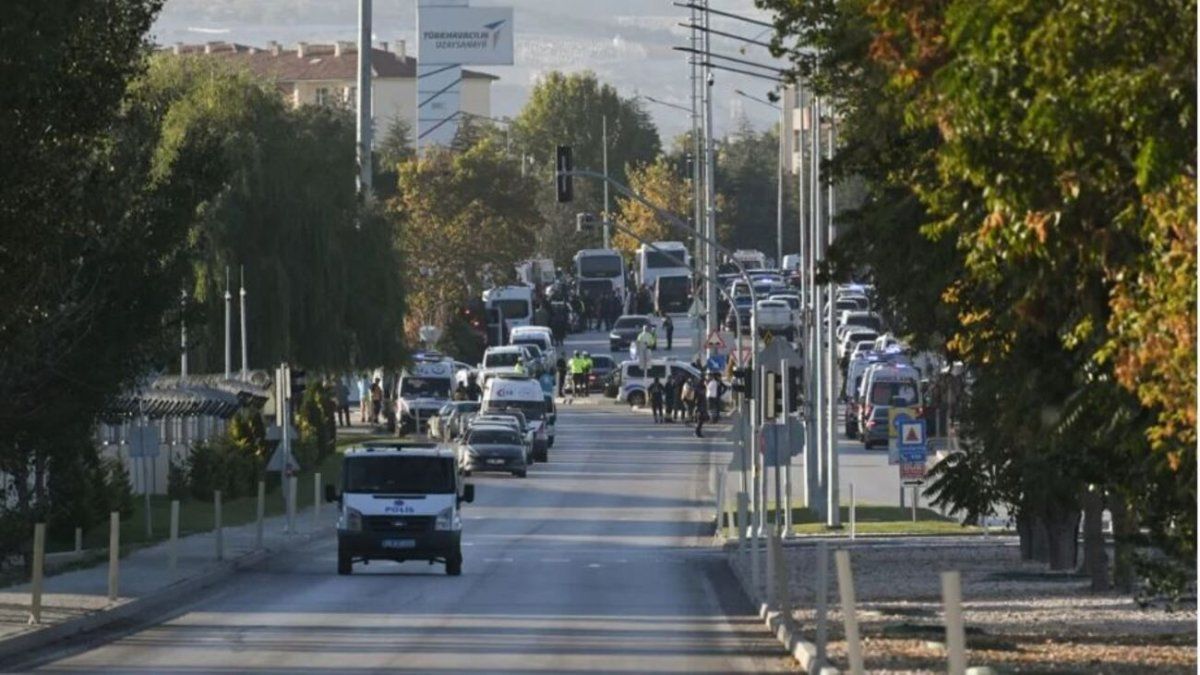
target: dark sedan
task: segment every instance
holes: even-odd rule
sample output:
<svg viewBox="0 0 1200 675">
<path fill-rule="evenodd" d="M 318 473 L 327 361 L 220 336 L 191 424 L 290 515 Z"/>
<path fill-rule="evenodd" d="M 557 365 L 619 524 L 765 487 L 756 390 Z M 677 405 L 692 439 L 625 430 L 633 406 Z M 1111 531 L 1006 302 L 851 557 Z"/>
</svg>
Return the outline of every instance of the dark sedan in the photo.
<svg viewBox="0 0 1200 675">
<path fill-rule="evenodd" d="M 588 384 L 589 390 L 603 390 L 605 381 L 608 377 L 616 368 L 616 362 L 611 356 L 605 355 L 591 355 L 592 363 L 592 369 L 589 374 L 588 379 Z"/>
<path fill-rule="evenodd" d="M 470 429 L 462 443 L 461 463 L 463 472 L 468 475 L 474 472 L 504 472 L 522 478 L 526 477 L 527 471 L 524 442 L 518 432 L 509 428 L 498 426 L 478 426 Z"/>
<path fill-rule="evenodd" d="M 629 345 L 635 340 L 644 326 L 650 326 L 652 333 L 655 325 L 651 317 L 643 315 L 626 315 L 620 317 L 615 323 L 609 337 L 611 351 L 617 351 L 628 349 Z"/>
</svg>

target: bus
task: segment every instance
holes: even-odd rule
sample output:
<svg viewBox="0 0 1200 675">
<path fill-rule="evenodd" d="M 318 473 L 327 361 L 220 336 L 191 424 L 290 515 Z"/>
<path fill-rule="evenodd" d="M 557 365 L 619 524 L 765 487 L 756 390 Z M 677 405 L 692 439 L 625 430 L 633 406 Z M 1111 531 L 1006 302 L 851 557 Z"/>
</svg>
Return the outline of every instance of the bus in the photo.
<svg viewBox="0 0 1200 675">
<path fill-rule="evenodd" d="M 682 242 L 674 241 L 663 241 L 641 246 L 636 250 L 636 263 L 639 283 L 653 289 L 657 278 L 664 275 L 691 274 L 691 263 L 686 246 Z"/>
<path fill-rule="evenodd" d="M 690 273 L 672 273 L 659 275 L 655 281 L 654 287 L 655 295 L 655 308 L 661 313 L 683 313 L 689 310 L 692 299 L 692 277 Z"/>
<path fill-rule="evenodd" d="M 574 257 L 574 265 L 575 275 L 581 294 L 596 295 L 611 288 L 620 298 L 624 297 L 626 268 L 624 259 L 619 252 L 613 249 L 582 249 Z M 600 282 L 608 282 L 607 288 Z"/>
</svg>

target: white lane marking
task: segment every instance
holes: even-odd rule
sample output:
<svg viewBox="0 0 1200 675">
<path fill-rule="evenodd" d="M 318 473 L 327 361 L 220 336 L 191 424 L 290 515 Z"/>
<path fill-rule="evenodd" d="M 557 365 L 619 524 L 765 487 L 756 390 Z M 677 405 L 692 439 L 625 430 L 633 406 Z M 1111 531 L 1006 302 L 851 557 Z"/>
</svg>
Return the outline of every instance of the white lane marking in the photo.
<svg viewBox="0 0 1200 675">
<path fill-rule="evenodd" d="M 590 563 L 592 564 L 588 564 L 588 568 L 600 568 L 601 566 L 600 564 L 596 563 Z"/>
<path fill-rule="evenodd" d="M 571 559 L 565 558 L 542 558 L 540 562 L 547 563 L 569 563 Z"/>
<path fill-rule="evenodd" d="M 510 558 L 484 558 L 484 562 L 491 563 L 501 562 L 504 563 L 512 563 L 514 559 Z"/>
</svg>

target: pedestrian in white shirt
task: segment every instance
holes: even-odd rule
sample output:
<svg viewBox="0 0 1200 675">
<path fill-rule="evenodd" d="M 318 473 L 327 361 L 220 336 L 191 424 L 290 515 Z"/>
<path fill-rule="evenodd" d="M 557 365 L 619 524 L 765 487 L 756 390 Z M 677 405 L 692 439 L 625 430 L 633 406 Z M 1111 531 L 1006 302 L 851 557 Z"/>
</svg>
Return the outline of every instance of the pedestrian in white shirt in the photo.
<svg viewBox="0 0 1200 675">
<path fill-rule="evenodd" d="M 720 407 L 720 397 L 722 393 L 723 386 L 719 381 L 716 373 L 710 373 L 709 378 L 705 386 L 705 394 L 707 401 L 708 412 L 711 420 L 714 424 L 719 421 Z"/>
</svg>

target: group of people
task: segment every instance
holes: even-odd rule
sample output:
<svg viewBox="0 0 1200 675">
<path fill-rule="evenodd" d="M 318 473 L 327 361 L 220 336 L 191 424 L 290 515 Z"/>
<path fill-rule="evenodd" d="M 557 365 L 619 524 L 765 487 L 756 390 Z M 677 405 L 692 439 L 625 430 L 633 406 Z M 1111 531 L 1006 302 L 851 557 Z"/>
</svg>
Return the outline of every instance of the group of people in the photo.
<svg viewBox="0 0 1200 675">
<path fill-rule="evenodd" d="M 482 387 L 478 384 L 476 372 L 470 372 L 467 377 L 466 381 L 459 381 L 452 395 L 452 400 L 457 401 L 480 401 L 482 397 Z"/>
<path fill-rule="evenodd" d="M 567 359 L 560 355 L 556 364 L 558 393 L 559 398 L 564 396 L 564 386 L 567 379 L 567 373 L 570 372 L 571 390 L 572 395 L 587 397 L 589 393 L 589 377 L 594 366 L 593 361 L 589 353 L 585 351 L 575 350 L 571 358 Z"/>
<path fill-rule="evenodd" d="M 718 422 L 720 415 L 720 400 L 727 388 L 721 381 L 717 373 L 711 372 L 697 380 L 692 376 L 677 372 L 663 382 L 660 377 L 655 376 L 647 391 L 654 423 L 671 423 L 676 421 L 695 424 L 694 434 L 698 437 L 703 437 L 702 429 L 705 422 Z"/>
</svg>

